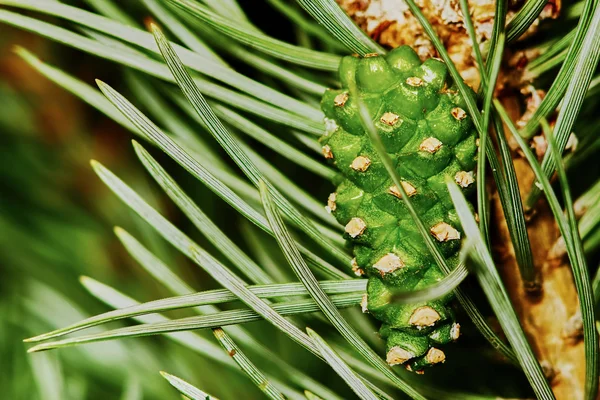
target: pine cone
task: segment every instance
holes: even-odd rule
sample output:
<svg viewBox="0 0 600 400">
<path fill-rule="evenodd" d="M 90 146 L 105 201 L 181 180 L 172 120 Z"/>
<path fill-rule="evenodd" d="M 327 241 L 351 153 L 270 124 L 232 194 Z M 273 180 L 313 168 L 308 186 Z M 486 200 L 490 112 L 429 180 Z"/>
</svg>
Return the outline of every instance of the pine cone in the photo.
<svg viewBox="0 0 600 400">
<path fill-rule="evenodd" d="M 431 58 L 422 63 L 416 52 L 407 45 L 391 50 L 385 57 L 375 54 L 364 57 L 344 57 L 340 67 L 341 90 L 326 90 L 321 105 L 326 117 L 327 132 L 321 139 L 324 155 L 341 173 L 341 181 L 329 199 L 328 208 L 340 223 L 345 225 L 346 238 L 352 243 L 355 257 L 355 270 L 369 277 L 365 309 L 383 323 L 380 333 L 387 341 L 387 360 L 391 365 L 404 364 L 410 369 L 416 371 L 445 360 L 444 352 L 435 347 L 457 339 L 459 335 L 459 326 L 449 305 L 452 295 L 433 301 L 407 305 L 393 302 L 393 293 L 424 288 L 442 279 L 444 275 L 435 262 L 403 202 L 399 189 L 393 184 L 361 123 L 357 102 L 347 88 L 356 85 L 358 95 L 367 108 L 389 155 L 395 164 L 404 189 L 450 265 L 457 266 L 461 240 L 461 228 L 445 183 L 450 176 L 467 192 L 475 187 L 473 170 L 476 164 L 477 146 L 476 134 L 462 98 L 448 75 L 447 67 L 442 61 Z"/>
</svg>

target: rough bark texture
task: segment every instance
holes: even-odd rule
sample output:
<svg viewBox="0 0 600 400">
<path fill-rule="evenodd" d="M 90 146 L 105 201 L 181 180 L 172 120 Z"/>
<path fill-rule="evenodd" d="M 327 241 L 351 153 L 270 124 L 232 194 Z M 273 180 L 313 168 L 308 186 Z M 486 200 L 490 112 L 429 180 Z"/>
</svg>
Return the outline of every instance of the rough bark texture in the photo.
<svg viewBox="0 0 600 400">
<path fill-rule="evenodd" d="M 558 400 L 583 399 L 585 367 L 583 342 L 581 340 L 581 327 L 579 323 L 577 295 L 570 267 L 566 264 L 564 259 L 551 259 L 549 255 L 551 248 L 560 235 L 553 216 L 544 198 L 536 206 L 534 214 L 528 224 L 528 231 L 536 268 L 539 272 L 542 288 L 540 295 L 534 295 L 526 293 L 520 277 L 508 230 L 498 196 L 494 194 L 492 198 L 493 212 L 492 224 L 496 227 L 497 236 L 493 239 L 496 261 L 524 329 L 551 383 L 552 388 Z M 524 196 L 533 183 L 534 175 L 525 159 L 515 154 L 513 159 L 518 178 L 522 196 Z M 519 116 L 514 99 L 505 99 L 504 102 L 509 110 L 513 110 L 512 116 L 515 121 Z"/>
<path fill-rule="evenodd" d="M 528 223 L 528 231 L 536 267 L 540 277 L 541 291 L 536 295 L 526 292 L 521 280 L 510 237 L 497 192 L 492 195 L 492 223 L 494 228 L 493 248 L 498 265 L 522 325 L 546 373 L 558 400 L 583 399 L 585 363 L 577 296 L 570 267 L 564 259 L 552 259 L 549 255 L 553 245 L 560 236 L 553 216 L 544 198 L 537 205 L 534 214 Z M 406 6 L 399 0 L 337 0 L 366 32 L 382 44 L 391 47 L 407 44 L 413 45 L 422 58 L 436 55 L 431 44 Z M 478 86 L 479 80 L 468 36 L 464 28 L 458 1 L 452 0 L 417 1 L 416 2 L 434 26 L 466 82 L 474 87 Z M 544 95 L 531 87 L 527 77 L 514 68 L 534 55 L 534 51 L 527 54 L 517 54 L 506 60 L 496 92 L 507 87 L 521 90 L 522 98 L 511 97 L 502 99 L 513 120 L 521 124 L 539 103 L 539 97 Z M 493 21 L 493 0 L 468 0 L 480 42 L 488 39 Z M 515 152 L 514 161 L 522 196 L 531 186 L 534 176 L 525 159 Z M 560 6 L 560 1 L 550 1 L 539 19 L 557 17 Z M 534 142 L 531 146 L 539 153 L 546 149 Z M 534 33 L 539 20 L 528 33 Z M 524 97 L 529 97 L 524 107 Z"/>
<path fill-rule="evenodd" d="M 572 331 L 578 331 L 578 327 L 573 325 L 572 318 L 578 310 L 577 296 L 570 268 L 559 260 L 549 260 L 547 256 L 552 245 L 559 235 L 553 216 L 546 203 L 540 203 L 536 209 L 536 215 L 528 225 L 528 230 L 535 262 L 541 278 L 542 291 L 539 296 L 528 295 L 523 288 L 505 220 L 503 216 L 498 196 L 494 195 L 493 200 L 494 219 L 492 223 L 496 224 L 498 236 L 494 239 L 496 259 L 513 303 L 518 313 L 523 327 L 535 349 L 538 358 L 547 372 L 557 399 L 582 399 L 585 368 L 583 344 Z M 531 185 L 533 175 L 525 159 L 517 158 L 515 164 L 522 188 Z"/>
<path fill-rule="evenodd" d="M 401 0 L 336 0 L 368 34 L 384 46 L 393 47 L 404 45 L 411 45 L 423 60 L 437 55 L 434 47 L 418 21 L 411 13 L 407 5 Z M 479 86 L 479 79 L 478 69 L 473 56 L 472 42 L 464 25 L 462 12 L 458 0 L 414 0 L 431 23 L 444 44 L 451 58 L 458 68 L 466 82 L 475 89 Z M 506 68 L 500 73 L 498 91 L 507 88 L 520 88 L 530 81 L 524 68 L 528 60 L 536 56 L 536 51 L 507 52 L 504 61 Z M 482 45 L 491 38 L 495 5 L 495 0 L 468 0 L 469 8 L 478 41 Z M 540 20 L 558 17 L 560 1 L 550 0 L 540 16 L 524 36 L 532 34 L 536 31 Z M 520 5 L 518 1 L 512 3 L 507 19 L 511 18 Z"/>
</svg>

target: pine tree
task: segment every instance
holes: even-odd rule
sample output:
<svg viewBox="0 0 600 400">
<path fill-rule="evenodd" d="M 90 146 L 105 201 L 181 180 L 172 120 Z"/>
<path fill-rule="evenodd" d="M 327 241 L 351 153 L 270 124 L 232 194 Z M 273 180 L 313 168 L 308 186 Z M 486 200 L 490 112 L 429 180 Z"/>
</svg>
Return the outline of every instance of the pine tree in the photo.
<svg viewBox="0 0 600 400">
<path fill-rule="evenodd" d="M 533 0 L 511 10 L 506 2 L 493 3 L 493 18 L 482 19 L 476 3 L 451 3 L 460 23 L 437 19 L 421 4 L 406 0 L 405 14 L 426 40 L 393 49 L 342 2 L 358 25 L 332 0 L 298 0 L 298 5 L 276 0 L 257 5 L 229 0 L 144 0 L 128 3 L 92 0 L 74 5 L 42 0 L 0 0 L 0 23 L 19 28 L 120 65 L 123 77 L 105 77 L 96 87 L 20 47 L 15 51 L 34 69 L 133 133 L 135 155 L 166 197 L 157 201 L 135 172 L 121 171 L 124 181 L 97 160 L 91 168 L 111 191 L 146 223 L 138 230 L 114 229 L 125 249 L 172 297 L 151 291 L 148 279 L 128 294 L 154 296 L 155 301 L 139 302 L 110 286 L 85 276 L 80 282 L 92 295 L 114 309 L 25 340 L 33 352 L 139 336 L 162 335 L 176 342 L 176 354 L 165 354 L 156 346 L 130 338 L 128 353 L 153 362 L 131 362 L 126 398 L 177 396 L 155 382 L 152 371 L 157 363 L 188 379 L 162 372 L 164 379 L 190 399 L 208 398 L 199 387 L 224 398 L 325 398 L 375 398 L 488 399 L 500 397 L 596 398 L 598 387 L 597 341 L 595 307 L 600 280 L 588 266 L 598 247 L 597 165 L 585 178 L 574 172 L 594 165 L 598 119 L 594 109 L 600 81 L 595 75 L 600 55 L 600 7 L 592 0 L 564 4 L 557 22 L 560 4 Z M 567 306 L 560 314 L 571 317 L 560 345 L 560 360 L 546 358 L 547 336 L 531 337 L 530 316 L 549 318 L 548 298 Z M 68 379 L 46 366 L 57 379 L 37 375 L 41 395 L 63 391 L 73 398 L 95 398 L 72 385 L 98 386 L 94 373 L 77 370 L 77 363 L 65 360 L 62 367 Z M 163 239 L 219 286 L 197 285 L 184 261 L 162 243 Z M 129 317 L 140 324 L 62 337 L 84 329 Z M 554 265 L 565 264 L 560 275 L 551 274 L 537 243 L 553 244 Z M 448 42 L 454 33 L 472 59 L 467 71 Z M 160 206 L 169 199 L 197 230 L 189 229 Z M 209 361 L 198 369 L 181 367 L 195 363 L 192 352 Z M 102 376 L 106 370 L 96 358 L 87 368 Z M 88 296 L 56 287 L 74 301 Z M 109 212 L 125 216 L 122 205 L 112 203 Z M 277 10 L 261 21 L 259 10 Z M 117 397 L 113 379 L 106 391 Z M 185 308 L 190 314 L 162 314 Z M 573 131 L 580 145 L 573 151 Z M 279 33 L 273 24 L 286 21 Z M 296 343 L 279 343 L 286 336 Z M 245 323 L 263 321 L 255 328 Z M 60 236 L 58 224 L 51 231 Z"/>
</svg>

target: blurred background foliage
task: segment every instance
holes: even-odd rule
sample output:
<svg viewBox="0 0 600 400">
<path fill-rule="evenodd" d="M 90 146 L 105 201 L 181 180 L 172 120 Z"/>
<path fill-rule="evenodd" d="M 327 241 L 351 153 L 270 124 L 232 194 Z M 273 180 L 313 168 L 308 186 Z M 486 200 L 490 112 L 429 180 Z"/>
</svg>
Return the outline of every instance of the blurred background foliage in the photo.
<svg viewBox="0 0 600 400">
<path fill-rule="evenodd" d="M 124 82 L 124 68 L 6 25 L 0 25 L 0 361 L 0 388 L 5 399 L 175 399 L 180 397 L 157 372 L 166 370 L 224 398 L 235 398 L 240 393 L 246 393 L 245 398 L 263 398 L 259 390 L 235 368 L 215 368 L 214 363 L 161 336 L 89 345 L 57 352 L 27 353 L 23 339 L 106 311 L 107 307 L 90 295 L 79 282 L 80 276 L 88 276 L 117 289 L 139 301 L 149 301 L 171 295 L 131 259 L 113 232 L 114 226 L 120 226 L 138 238 L 196 290 L 216 288 L 211 278 L 164 242 L 113 195 L 92 170 L 88 161 L 95 159 L 115 170 L 150 203 L 206 249 L 213 246 L 191 228 L 189 223 L 147 175 L 135 155 L 130 141 L 134 135 L 39 74 L 12 51 L 15 45 L 23 46 L 48 62 L 94 86 L 94 78 L 106 81 L 124 93 L 129 93 Z M 248 226 L 243 218 L 232 212 L 223 212 L 229 208 L 210 191 L 174 166 L 170 159 L 156 151 L 155 156 L 177 177 L 179 182 L 210 217 L 244 249 L 252 248 L 241 238 L 240 224 L 251 230 L 254 240 L 260 240 L 262 233 Z M 335 375 L 325 364 L 310 364 L 311 356 L 295 346 L 265 322 L 249 324 L 250 331 L 259 332 L 262 342 L 300 368 L 310 365 L 312 376 Z M 301 180 L 309 181 L 311 176 L 289 162 L 281 168 Z M 266 14 L 256 11 L 255 20 L 267 19 L 275 12 L 268 8 Z M 343 383 L 334 377 L 340 392 L 349 391 Z M 165 315 L 182 317 L 194 314 L 182 311 Z M 214 341 L 210 330 L 197 333 Z M 69 2 L 88 9 L 84 2 Z M 285 38 L 290 32 L 279 32 L 278 36 Z M 273 153 L 272 159 L 275 164 L 280 157 Z M 147 16 L 137 13 L 140 22 Z M 226 386 L 221 382 L 236 382 Z"/>
<path fill-rule="evenodd" d="M 126 252 L 113 232 L 114 226 L 121 226 L 139 239 L 196 290 L 216 288 L 213 280 L 165 243 L 114 196 L 92 171 L 88 161 L 95 158 L 116 172 L 159 211 L 210 252 L 212 246 L 190 224 L 148 177 L 136 157 L 130 142 L 132 134 L 37 73 L 12 51 L 13 46 L 22 45 L 46 61 L 93 85 L 96 78 L 105 81 L 131 99 L 131 91 L 124 74 L 126 69 L 23 31 L 0 25 L 0 363 L 0 397 L 10 399 L 177 399 L 177 395 L 157 371 L 164 370 L 188 380 L 209 393 L 219 393 L 222 398 L 263 398 L 258 389 L 235 368 L 225 368 L 161 336 L 107 342 L 27 355 L 22 339 L 59 328 L 92 315 L 106 311 L 107 307 L 90 295 L 79 282 L 80 276 L 88 276 L 120 290 L 140 302 L 172 295 L 153 280 Z M 503 363 L 494 364 L 496 382 L 483 382 L 489 370 L 484 368 L 482 359 L 473 355 L 481 350 L 482 339 L 475 333 L 450 352 L 463 351 L 462 357 L 451 357 L 455 371 L 428 371 L 428 379 L 445 378 L 458 388 L 466 367 L 472 379 L 466 386 L 473 390 L 481 377 L 482 391 L 498 390 L 508 397 L 529 395 L 525 378 L 514 368 Z M 181 170 L 164 154 L 152 152 L 202 208 L 236 243 L 250 254 L 263 237 L 207 189 Z M 575 128 L 583 151 L 569 160 L 574 181 L 573 190 L 578 194 L 597 178 L 600 167 L 595 156 L 600 145 L 596 132 L 600 129 L 598 114 L 598 81 Z M 350 394 L 349 390 L 324 363 L 318 363 L 266 323 L 258 322 L 247 326 L 272 350 L 294 365 L 333 387 L 339 394 Z M 269 34 L 285 40 L 296 40 L 292 26 L 262 22 L 275 20 L 276 11 L 266 5 L 245 8 L 250 17 Z M 261 153 L 301 186 L 310 185 L 316 177 L 256 142 L 252 142 Z M 596 266 L 599 230 L 596 226 L 588 248 Z M 268 78 L 232 59 L 232 64 L 241 71 L 265 82 Z M 325 199 L 330 187 L 310 187 L 316 198 Z M 134 6 L 131 14 L 140 22 L 147 16 Z M 193 314 L 186 310 L 166 314 L 181 317 Z M 213 339 L 210 331 L 201 331 L 197 334 Z M 76 5 L 89 9 L 84 2 L 72 1 Z M 224 154 L 211 140 L 215 152 Z M 464 353 L 470 346 L 473 353 Z"/>
<path fill-rule="evenodd" d="M 149 350 L 153 347 L 167 345 L 151 338 L 148 343 L 130 344 L 117 343 L 52 354 L 27 355 L 22 339 L 38 332 L 55 328 L 103 309 L 78 283 L 79 275 L 91 275 L 139 293 L 144 285 L 153 290 L 136 271 L 132 262 L 125 256 L 112 232 L 112 224 L 130 220 L 94 176 L 89 166 L 90 157 L 106 159 L 135 174 L 123 153 L 130 148 L 122 129 L 30 69 L 11 50 L 18 43 L 34 50 L 87 81 L 96 75 L 116 73 L 111 66 L 21 31 L 2 26 L 0 30 L 0 96 L 2 103 L 0 110 L 0 186 L 0 262 L 2 273 L 0 284 L 0 355 L 3 360 L 2 386 L 4 397 L 12 399 L 37 398 L 86 398 L 85 393 L 93 394 L 88 398 L 114 398 L 127 387 L 132 399 L 140 392 L 138 376 L 127 371 L 140 371 L 159 366 Z M 161 385 L 152 389 L 160 397 Z"/>
</svg>

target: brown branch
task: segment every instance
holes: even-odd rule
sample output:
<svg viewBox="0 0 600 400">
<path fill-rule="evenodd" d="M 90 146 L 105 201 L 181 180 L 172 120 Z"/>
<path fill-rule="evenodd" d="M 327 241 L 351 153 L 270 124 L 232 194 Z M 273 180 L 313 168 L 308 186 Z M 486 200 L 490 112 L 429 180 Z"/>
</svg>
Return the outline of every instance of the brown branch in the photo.
<svg viewBox="0 0 600 400">
<path fill-rule="evenodd" d="M 498 195 L 492 197 L 492 223 L 498 235 L 493 238 L 495 257 L 504 281 L 526 334 L 546 372 L 558 400 L 582 399 L 584 395 L 585 360 L 583 344 L 581 340 L 581 328 L 577 295 L 571 271 L 564 259 L 554 259 L 549 257 L 550 251 L 560 235 L 551 211 L 543 198 L 535 207 L 535 213 L 528 223 L 528 233 L 531 243 L 535 267 L 539 274 L 542 291 L 536 295 L 527 292 L 523 285 Z M 522 197 L 534 181 L 534 175 L 527 161 L 516 152 L 513 158 Z M 512 119 L 517 120 L 520 115 L 515 99 L 503 99 L 503 103 L 512 114 Z"/>
</svg>

